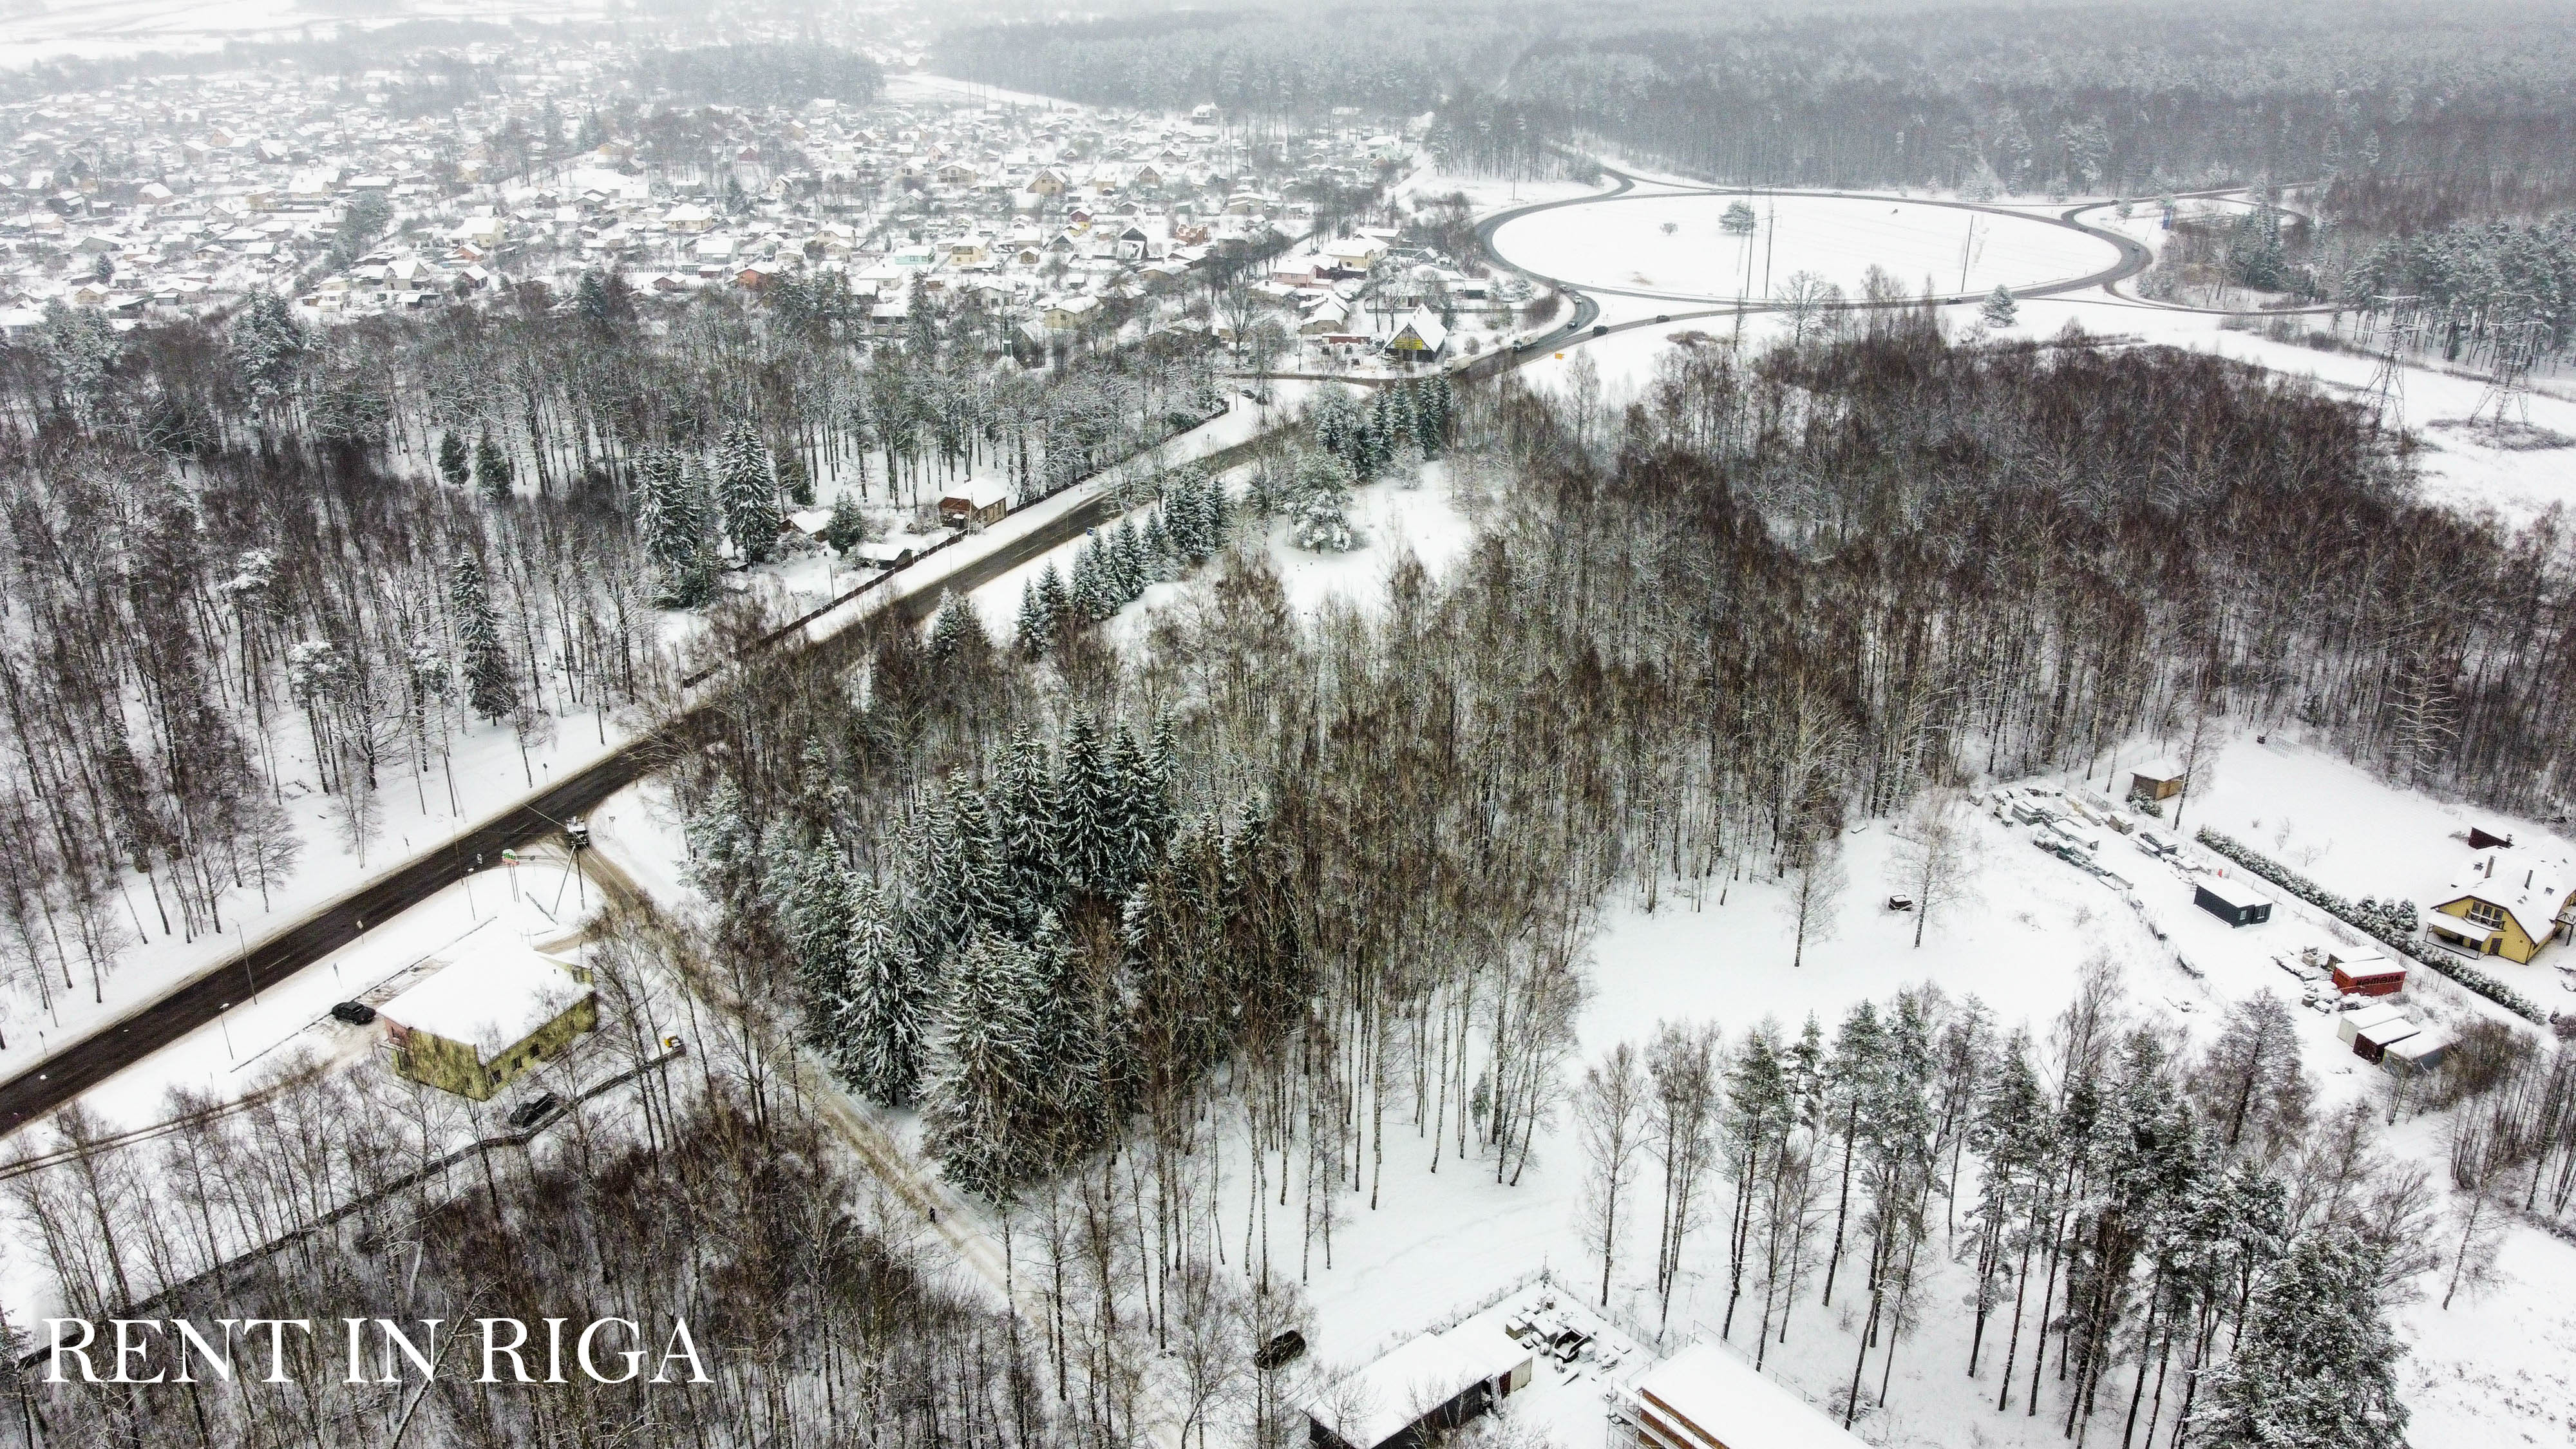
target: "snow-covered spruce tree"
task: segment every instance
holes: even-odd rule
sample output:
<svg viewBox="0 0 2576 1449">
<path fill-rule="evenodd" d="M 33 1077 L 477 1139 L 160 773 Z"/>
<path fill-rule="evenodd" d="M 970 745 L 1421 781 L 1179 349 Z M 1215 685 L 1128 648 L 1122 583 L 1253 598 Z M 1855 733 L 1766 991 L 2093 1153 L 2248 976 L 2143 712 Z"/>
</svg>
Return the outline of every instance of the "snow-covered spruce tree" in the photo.
<svg viewBox="0 0 2576 1449">
<path fill-rule="evenodd" d="M 1041 656 L 1053 645 L 1058 621 L 1052 616 L 1036 580 L 1030 580 L 1024 587 L 1023 596 L 1016 620 L 1015 646 L 1023 656 L 1034 659 Z"/>
<path fill-rule="evenodd" d="M 1058 791 L 1060 814 L 1057 863 L 1067 889 L 1112 899 L 1122 894 L 1123 843 L 1117 835 L 1120 788 L 1098 725 L 1088 714 L 1077 715 L 1065 735 Z"/>
<path fill-rule="evenodd" d="M 2203 1449 L 2402 1449 L 2409 1413 L 2397 1394 L 2395 1365 L 2403 1351 L 2387 1325 L 2377 1295 L 2382 1253 L 2341 1228 L 2330 1226 L 2298 1236 L 2249 1306 L 2235 1353 L 2226 1363 L 2208 1372 L 2207 1400 L 2189 1420 Z"/>
<path fill-rule="evenodd" d="M 255 410 L 264 414 L 284 404 L 290 397 L 303 362 L 311 349 L 310 339 L 284 297 L 266 291 L 254 293 L 234 319 L 228 339 L 231 358 Z"/>
<path fill-rule="evenodd" d="M 1320 452 L 1303 454 L 1298 461 L 1292 492 L 1287 511 L 1292 521 L 1292 539 L 1298 546 L 1317 552 L 1345 552 L 1356 546 L 1357 537 L 1346 516 L 1351 476 L 1346 464 L 1337 456 Z"/>
<path fill-rule="evenodd" d="M 1738 198 L 1727 206 L 1721 221 L 1721 227 L 1727 234 L 1737 236 L 1749 236 L 1758 228 L 1758 215 L 1748 202 Z"/>
<path fill-rule="evenodd" d="M 1044 1084 L 1047 1125 L 1045 1166 L 1049 1171 L 1068 1156 L 1090 1150 L 1109 1135 L 1113 1093 L 1110 1085 L 1126 1055 L 1122 1044 L 1123 1015 L 1095 1000 L 1058 918 L 1050 911 L 1041 916 L 1028 948 L 1038 990 L 1035 1024 L 1036 1064 Z"/>
<path fill-rule="evenodd" d="M 950 964 L 938 1014 L 940 1037 L 936 1068 L 925 1099 L 927 1145 L 952 1183 L 970 1192 L 994 1198 L 1033 1178 L 1043 1158 L 1031 1136 L 1048 1115 L 1039 1038 L 1045 985 L 1029 947 L 1000 934 L 976 934 Z"/>
<path fill-rule="evenodd" d="M 955 790 L 948 821 L 955 840 L 951 858 L 954 864 L 957 897 L 965 929 L 1013 933 L 1022 915 L 1005 867 L 1004 845 L 983 792 L 961 785 Z"/>
<path fill-rule="evenodd" d="M 1359 403 L 1347 387 L 1339 383 L 1326 383 L 1318 390 L 1309 406 L 1308 419 L 1315 445 L 1326 453 L 1340 459 L 1355 472 L 1358 466 L 1365 415 Z"/>
<path fill-rule="evenodd" d="M 842 995 L 833 1012 L 829 1028 L 836 1061 L 851 1086 L 888 1108 L 912 1105 L 919 1091 L 928 1005 L 925 976 L 889 917 L 885 901 L 871 881 L 853 877 L 844 896 L 848 913 Z"/>
<path fill-rule="evenodd" d="M 1409 384 L 1416 392 L 1414 407 L 1415 441 L 1426 458 L 1437 458 L 1447 446 L 1455 410 L 1454 388 L 1448 376 L 1443 374 Z"/>
<path fill-rule="evenodd" d="M 1058 861 L 1062 809 L 1057 788 L 1044 745 L 1023 729 L 1014 734 L 1000 767 L 992 805 L 1007 893 L 1021 908 L 1020 931 L 1033 930 L 1039 916 L 1056 905 L 1063 887 Z"/>
<path fill-rule="evenodd" d="M 514 478 L 514 469 L 507 455 L 487 430 L 480 437 L 475 447 L 473 468 L 475 487 L 488 499 L 495 502 L 505 501 L 510 495 Z"/>
<path fill-rule="evenodd" d="M 2017 318 L 2017 301 L 2006 286 L 1999 283 L 1980 306 L 1980 319 L 1989 328 L 2003 328 L 2015 325 Z"/>
<path fill-rule="evenodd" d="M 437 466 L 441 477 L 450 487 L 465 488 L 471 481 L 471 451 L 459 434 L 452 430 L 442 434 L 438 445 Z"/>
<path fill-rule="evenodd" d="M 714 593 L 714 568 L 709 536 L 711 521 L 699 477 L 676 450 L 664 445 L 648 449 L 638 461 L 636 495 L 638 522 L 646 551 L 655 563 L 661 586 L 656 600 L 665 607 L 690 608 L 705 603 Z"/>
<path fill-rule="evenodd" d="M 727 534 L 732 539 L 737 556 L 747 563 L 764 563 L 772 555 L 782 523 L 777 504 L 777 486 L 771 474 L 768 452 L 750 423 L 737 421 L 721 436 L 715 453 L 714 472 Z"/>
<path fill-rule="evenodd" d="M 835 1007 L 847 990 L 851 879 L 836 836 L 827 829 L 816 846 L 775 864 L 769 873 L 773 886 L 784 884 L 783 898 L 773 904 L 793 956 L 792 969 L 803 999 L 805 1020 L 818 1045 L 831 1049 L 828 1027 Z"/>
<path fill-rule="evenodd" d="M 513 714 L 519 705 L 514 673 L 501 642 L 497 614 L 490 600 L 479 561 L 470 553 L 461 553 L 450 582 L 450 603 L 455 619 L 458 658 L 456 671 L 466 684 L 468 706 L 479 716 L 496 721 Z"/>
<path fill-rule="evenodd" d="M 962 661 L 980 661 L 990 656 L 991 644 L 975 607 L 951 590 L 944 590 L 930 632 L 928 652 L 934 662 L 946 665 Z"/>
<path fill-rule="evenodd" d="M 1123 520 L 1110 539 L 1111 561 L 1123 604 L 1137 599 L 1155 578 L 1155 571 L 1134 521 L 1132 517 Z"/>
</svg>

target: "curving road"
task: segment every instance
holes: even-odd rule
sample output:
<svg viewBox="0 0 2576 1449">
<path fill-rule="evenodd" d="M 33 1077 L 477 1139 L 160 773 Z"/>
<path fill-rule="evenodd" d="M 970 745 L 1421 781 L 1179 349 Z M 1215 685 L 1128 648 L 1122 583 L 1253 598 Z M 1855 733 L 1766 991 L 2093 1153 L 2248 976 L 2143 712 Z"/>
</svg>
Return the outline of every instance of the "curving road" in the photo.
<svg viewBox="0 0 2576 1449">
<path fill-rule="evenodd" d="M 1592 205 L 1629 197 L 1641 183 L 1659 188 L 1644 196 L 1764 194 L 1755 188 L 1689 185 L 1646 180 L 1606 165 L 1601 169 L 1617 183 L 1606 191 L 1517 207 L 1485 218 L 1474 232 L 1489 264 L 1550 285 L 1576 301 L 1575 318 L 1545 334 L 1461 370 L 1482 376 L 1518 365 L 1537 354 L 1624 332 L 1681 323 L 1784 311 L 1785 304 L 1769 301 L 1717 299 L 1699 295 L 1592 287 L 1530 270 L 1504 259 L 1493 240 L 1500 228 L 1515 219 L 1565 207 Z M 2229 309 L 2159 303 L 2121 295 L 2115 285 L 2143 273 L 2154 259 L 2150 248 L 2125 235 L 2079 219 L 2110 204 L 2097 201 L 2071 206 L 2054 216 L 1972 202 L 1893 196 L 1872 191 L 1801 190 L 1797 194 L 1851 199 L 1884 200 L 1978 212 L 2065 228 L 2112 244 L 2120 253 L 2117 263 L 2083 276 L 2012 290 L 2016 299 L 2061 296 L 2099 287 L 2120 305 L 2209 315 L 2282 316 L 2331 313 L 2342 309 L 2330 304 L 2297 308 Z M 1702 305 L 1606 326 L 1599 325 L 1595 294 Z M 1831 310 L 1856 311 L 1879 305 L 1917 306 L 1926 299 L 1918 294 L 1895 304 L 1875 304 L 1857 298 L 1831 304 Z M 1980 302 L 1987 292 L 1932 294 L 1935 306 Z M 2223 187 L 2175 194 L 2179 198 L 2213 198 L 2240 195 L 2245 187 Z"/>
</svg>

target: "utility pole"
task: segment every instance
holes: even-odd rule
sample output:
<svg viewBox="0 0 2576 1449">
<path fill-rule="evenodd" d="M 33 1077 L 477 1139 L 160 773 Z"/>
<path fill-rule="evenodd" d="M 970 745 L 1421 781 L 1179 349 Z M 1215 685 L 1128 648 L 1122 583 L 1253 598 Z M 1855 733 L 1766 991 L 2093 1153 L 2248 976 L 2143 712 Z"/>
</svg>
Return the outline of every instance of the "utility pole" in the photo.
<svg viewBox="0 0 2576 1449">
<path fill-rule="evenodd" d="M 2422 298 L 2412 295 L 2373 297 L 2372 314 L 2386 313 L 2386 339 L 2377 365 L 2365 392 L 2383 428 L 2402 435 L 2404 423 L 2404 354 L 2419 328 L 2417 310 Z"/>
</svg>

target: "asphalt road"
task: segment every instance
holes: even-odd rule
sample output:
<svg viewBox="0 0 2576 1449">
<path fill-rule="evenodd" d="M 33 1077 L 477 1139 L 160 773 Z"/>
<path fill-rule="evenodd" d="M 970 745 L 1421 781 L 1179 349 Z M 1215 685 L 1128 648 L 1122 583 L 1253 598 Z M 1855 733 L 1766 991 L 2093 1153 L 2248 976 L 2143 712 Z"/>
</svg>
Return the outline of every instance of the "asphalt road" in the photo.
<svg viewBox="0 0 2576 1449">
<path fill-rule="evenodd" d="M 682 720 L 636 738 L 432 851 L 413 857 L 80 1040 L 0 1086 L 0 1135 L 5 1135 L 64 1104 L 142 1057 L 215 1020 L 225 1009 L 289 978 L 352 943 L 366 930 L 480 870 L 497 866 L 501 852 L 559 834 L 564 820 L 591 812 L 611 795 L 667 763 Z M 907 619 L 924 619 L 935 607 L 942 588 L 972 589 L 1117 515 L 1117 508 L 1105 494 L 1085 501 L 1042 527 L 994 550 L 942 579 L 941 589 L 921 589 L 895 599 L 891 606 Z M 831 640 L 856 640 L 855 628 L 843 630 L 815 648 L 819 665 L 840 657 Z M 1220 464 L 1236 449 L 1211 455 Z"/>
</svg>

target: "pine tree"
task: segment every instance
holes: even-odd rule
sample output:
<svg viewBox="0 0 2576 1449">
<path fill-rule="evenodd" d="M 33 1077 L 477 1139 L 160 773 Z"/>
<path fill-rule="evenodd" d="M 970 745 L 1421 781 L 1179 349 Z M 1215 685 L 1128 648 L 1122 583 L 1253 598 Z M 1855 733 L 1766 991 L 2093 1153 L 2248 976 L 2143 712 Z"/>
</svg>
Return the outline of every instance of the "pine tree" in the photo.
<svg viewBox="0 0 2576 1449">
<path fill-rule="evenodd" d="M 1019 906 L 1017 931 L 1032 931 L 1039 917 L 1056 904 L 1063 884 L 1058 862 L 1062 829 L 1061 804 L 1045 748 L 1024 729 L 1015 733 L 1000 768 L 992 806 L 994 828 L 1001 841 L 1001 862 L 1008 894 Z"/>
<path fill-rule="evenodd" d="M 1986 326 L 1998 329 L 2014 325 L 2017 319 L 2017 301 L 2006 286 L 1998 284 L 1981 306 L 1980 317 Z"/>
<path fill-rule="evenodd" d="M 1016 646 L 1023 655 L 1033 659 L 1042 656 L 1052 644 L 1057 622 L 1050 612 L 1035 579 L 1024 584 L 1023 596 L 1016 622 Z"/>
<path fill-rule="evenodd" d="M 846 930 L 843 996 L 833 1016 L 834 1055 L 846 1078 L 862 1093 L 886 1107 L 910 1106 L 918 1093 L 924 1047 L 925 1007 L 922 977 L 887 914 L 883 898 L 869 881 L 853 878 L 844 894 L 849 923 Z"/>
<path fill-rule="evenodd" d="M 1085 714 L 1076 716 L 1066 735 L 1057 792 L 1061 810 L 1058 867 L 1068 890 L 1105 897 L 1120 895 L 1122 843 L 1117 836 L 1118 789 L 1107 746 L 1094 719 Z"/>
<path fill-rule="evenodd" d="M 475 485 L 486 497 L 496 502 L 506 500 L 511 493 L 514 475 L 513 467 L 506 455 L 487 430 L 476 444 L 473 468 Z"/>
<path fill-rule="evenodd" d="M 766 562 L 773 552 L 782 523 L 777 506 L 777 488 L 770 472 L 768 454 L 751 425 L 738 421 L 726 430 L 719 442 L 715 458 L 715 477 L 727 534 L 732 538 L 737 556 L 751 565 Z"/>
<path fill-rule="evenodd" d="M 465 488 L 472 480 L 472 463 L 470 448 L 456 432 L 450 431 L 441 435 L 438 448 L 437 465 L 442 478 L 450 487 Z"/>
<path fill-rule="evenodd" d="M 965 931 L 990 930 L 1008 934 L 1018 930 L 1021 913 L 1008 870 L 1005 844 L 983 793 L 968 786 L 956 790 L 948 817 L 954 845 L 955 890 Z"/>
<path fill-rule="evenodd" d="M 2395 1366 L 2403 1351 L 2386 1323 L 2377 1295 L 2384 1251 L 2365 1244 L 2345 1229 L 2331 1225 L 2301 1234 L 2249 1306 L 2233 1359 L 2209 1373 L 2209 1399 L 2188 1420 L 2200 1433 L 2193 1441 L 2210 1449 L 2397 1449 L 2404 1444 L 2409 1412 L 2397 1393 Z"/>
<path fill-rule="evenodd" d="M 1050 1129 L 1047 1168 L 1106 1139 L 1112 1098 L 1108 1087 L 1112 1061 L 1124 1055 L 1110 1036 L 1118 1027 L 1086 987 L 1072 948 L 1055 914 L 1042 915 L 1028 949 L 1037 991 L 1034 1019 L 1034 1063 L 1043 1084 Z"/>
<path fill-rule="evenodd" d="M 811 1035 L 828 1046 L 831 1016 L 848 991 L 848 935 L 851 923 L 849 892 L 852 881 L 842 861 L 838 839 L 827 830 L 816 848 L 796 854 L 790 871 L 779 873 L 789 884 L 777 911 L 793 955 L 793 971 L 805 1004 L 805 1018 Z"/>
<path fill-rule="evenodd" d="M 1167 507 L 1158 507 L 1149 517 L 1146 527 L 1139 533 L 1140 551 L 1148 584 L 1175 577 L 1181 569 L 1180 552 L 1167 522 Z"/>
<path fill-rule="evenodd" d="M 1072 614 L 1074 605 L 1069 591 L 1054 562 L 1050 560 L 1042 569 L 1037 580 L 1038 594 L 1053 629 L 1060 630 Z"/>
<path fill-rule="evenodd" d="M 945 665 L 962 660 L 979 661 L 989 657 L 991 645 L 976 608 L 951 590 L 944 590 L 931 629 L 928 651 L 933 661 Z"/>
<path fill-rule="evenodd" d="M 459 658 L 457 671 L 466 684 L 470 709 L 493 722 L 512 715 L 518 707 L 515 675 L 501 643 L 497 615 L 489 598 L 479 561 L 469 552 L 460 555 L 451 581 L 450 602 L 455 616 Z"/>
<path fill-rule="evenodd" d="M 1299 546 L 1317 552 L 1345 552 L 1355 546 L 1357 540 L 1346 514 L 1351 475 L 1341 459 L 1327 453 L 1304 454 L 1297 464 L 1294 493 L 1288 511 L 1294 522 L 1292 537 Z"/>
<path fill-rule="evenodd" d="M 1353 472 L 1357 472 L 1361 456 L 1360 435 L 1364 427 L 1365 417 L 1357 401 L 1346 387 L 1338 383 L 1326 383 L 1318 390 L 1309 409 L 1309 420 L 1316 445 L 1326 453 L 1342 460 Z"/>
<path fill-rule="evenodd" d="M 1150 552 L 1132 517 L 1122 520 L 1111 542 L 1122 604 L 1137 599 L 1156 578 Z"/>
<path fill-rule="evenodd" d="M 1033 1176 L 1041 1159 L 1031 1134 L 1047 1117 L 1039 1042 L 1044 985 L 1029 947 L 987 931 L 973 936 L 951 966 L 941 1004 L 942 1048 L 926 1100 L 927 1144 L 949 1179 L 963 1189 L 995 1199 Z"/>
<path fill-rule="evenodd" d="M 714 592 L 714 566 L 709 541 L 710 521 L 699 477 L 676 451 L 666 446 L 648 449 L 638 461 L 637 508 L 646 551 L 656 564 L 663 586 L 658 600 L 668 607 L 689 608 L 706 602 Z"/>
</svg>

